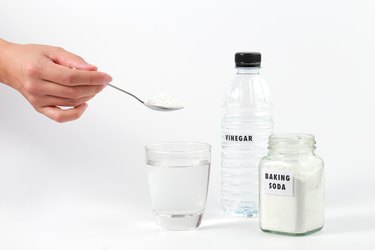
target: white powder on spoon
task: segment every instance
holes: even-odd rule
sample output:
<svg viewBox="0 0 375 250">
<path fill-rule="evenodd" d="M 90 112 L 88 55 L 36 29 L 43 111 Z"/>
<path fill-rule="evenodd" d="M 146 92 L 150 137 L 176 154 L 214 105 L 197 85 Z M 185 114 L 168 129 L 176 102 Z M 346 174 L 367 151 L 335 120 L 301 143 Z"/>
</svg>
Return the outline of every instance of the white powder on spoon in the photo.
<svg viewBox="0 0 375 250">
<path fill-rule="evenodd" d="M 184 107 L 181 101 L 177 99 L 166 94 L 167 93 L 163 93 L 153 97 L 147 101 L 146 102 L 147 105 L 149 105 L 167 108 L 175 109 L 179 109 Z"/>
</svg>

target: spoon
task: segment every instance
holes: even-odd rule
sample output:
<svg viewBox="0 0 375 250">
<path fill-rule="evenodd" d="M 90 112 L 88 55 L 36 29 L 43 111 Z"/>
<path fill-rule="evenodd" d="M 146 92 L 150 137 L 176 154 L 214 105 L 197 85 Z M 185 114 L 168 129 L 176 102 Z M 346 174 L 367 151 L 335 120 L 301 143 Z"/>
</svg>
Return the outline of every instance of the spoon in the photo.
<svg viewBox="0 0 375 250">
<path fill-rule="evenodd" d="M 160 111 L 173 111 L 178 110 L 184 108 L 182 107 L 171 107 L 155 105 L 150 104 L 145 102 L 133 94 L 122 89 L 118 87 L 111 84 L 107 84 L 111 87 L 122 92 L 131 96 L 140 102 L 147 107 L 153 110 Z"/>
</svg>

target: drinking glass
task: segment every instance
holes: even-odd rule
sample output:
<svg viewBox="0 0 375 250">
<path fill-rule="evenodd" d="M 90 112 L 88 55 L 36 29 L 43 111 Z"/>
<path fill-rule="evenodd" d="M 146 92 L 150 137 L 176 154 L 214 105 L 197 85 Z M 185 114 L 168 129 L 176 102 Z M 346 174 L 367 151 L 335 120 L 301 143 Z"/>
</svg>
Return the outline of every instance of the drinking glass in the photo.
<svg viewBox="0 0 375 250">
<path fill-rule="evenodd" d="M 206 203 L 209 179 L 211 151 L 211 147 L 209 144 L 197 142 L 161 142 L 152 144 L 146 146 L 146 164 L 148 165 L 149 181 L 149 186 L 153 210 L 157 224 L 162 228 L 166 230 L 189 230 L 197 228 L 200 225 L 205 208 Z"/>
</svg>

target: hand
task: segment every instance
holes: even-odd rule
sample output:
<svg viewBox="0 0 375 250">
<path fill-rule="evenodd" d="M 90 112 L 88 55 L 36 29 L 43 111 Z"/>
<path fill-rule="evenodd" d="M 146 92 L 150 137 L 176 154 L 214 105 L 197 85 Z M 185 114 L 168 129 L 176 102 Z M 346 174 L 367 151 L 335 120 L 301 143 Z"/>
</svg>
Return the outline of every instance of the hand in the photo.
<svg viewBox="0 0 375 250">
<path fill-rule="evenodd" d="M 92 98 L 106 86 L 113 79 L 107 74 L 102 72 L 98 72 L 96 67 L 87 63 L 80 57 L 61 48 L 43 45 L 23 45 L 8 43 L 4 45 L 4 41 L 0 39 L 3 44 L 0 48 L 0 81 L 5 83 L 19 91 L 31 104 L 37 111 L 58 122 L 64 122 L 78 119 L 83 113 L 87 107 L 86 102 Z M 63 106 L 72 108 L 66 109 L 62 109 Z"/>
</svg>

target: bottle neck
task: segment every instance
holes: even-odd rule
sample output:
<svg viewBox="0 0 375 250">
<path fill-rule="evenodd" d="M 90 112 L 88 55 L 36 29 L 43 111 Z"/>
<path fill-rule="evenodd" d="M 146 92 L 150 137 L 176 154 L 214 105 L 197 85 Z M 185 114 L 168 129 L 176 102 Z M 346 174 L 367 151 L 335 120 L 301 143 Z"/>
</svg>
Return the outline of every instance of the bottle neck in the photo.
<svg viewBox="0 0 375 250">
<path fill-rule="evenodd" d="M 236 67 L 237 74 L 259 74 L 260 72 L 260 67 Z"/>
</svg>

